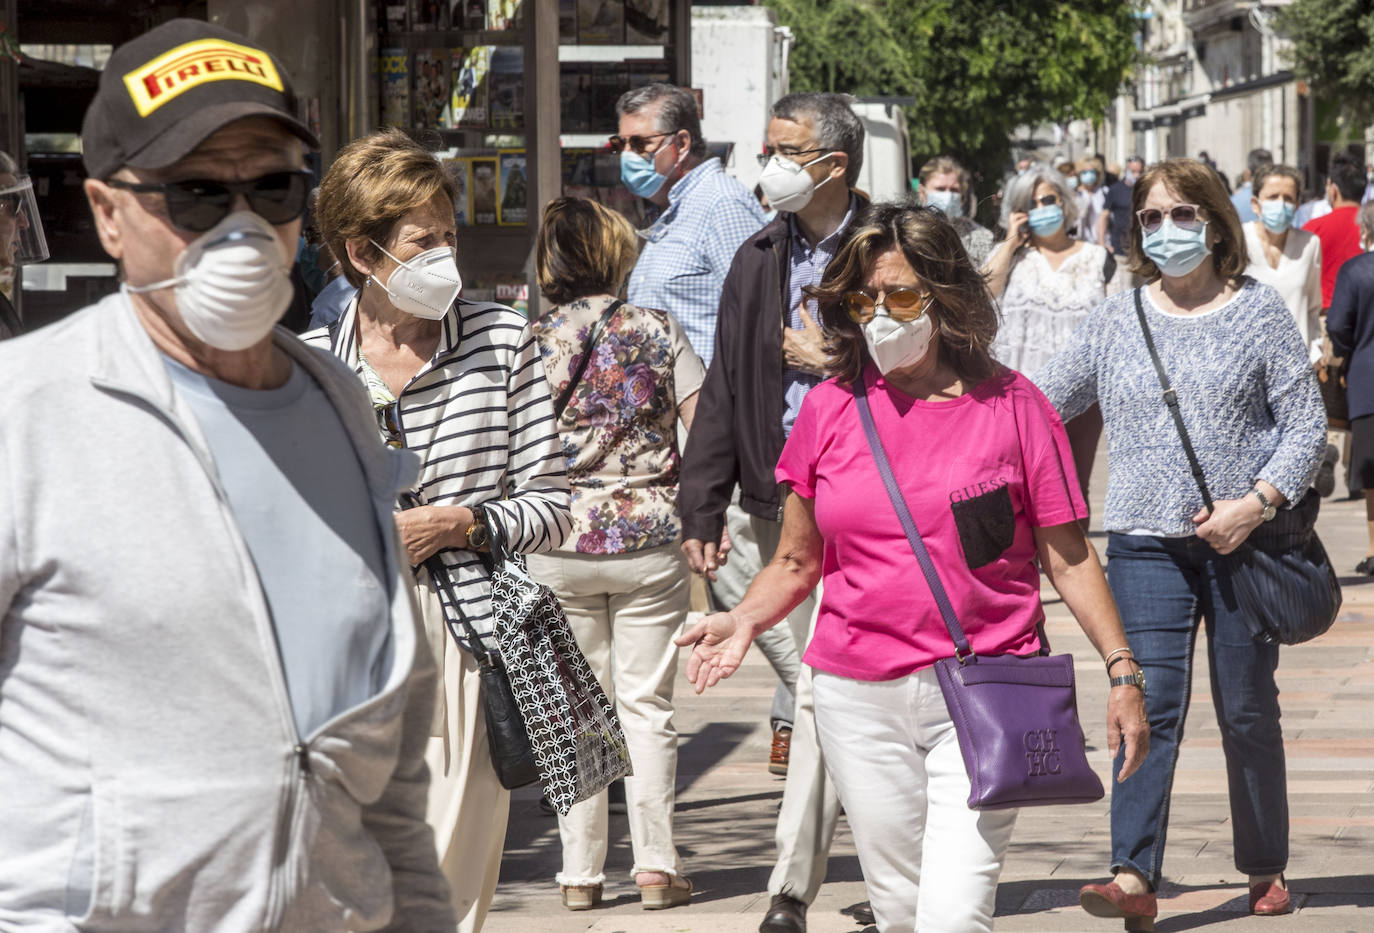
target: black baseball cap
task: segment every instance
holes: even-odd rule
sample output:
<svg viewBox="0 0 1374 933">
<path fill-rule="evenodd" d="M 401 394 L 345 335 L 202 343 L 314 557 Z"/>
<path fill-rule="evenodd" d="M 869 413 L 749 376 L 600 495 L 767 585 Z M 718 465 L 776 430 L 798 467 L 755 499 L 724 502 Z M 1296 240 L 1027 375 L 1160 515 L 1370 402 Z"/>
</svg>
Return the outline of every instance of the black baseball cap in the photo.
<svg viewBox="0 0 1374 933">
<path fill-rule="evenodd" d="M 105 179 L 122 166 L 152 169 L 166 167 L 187 155 L 209 136 L 231 122 L 250 116 L 273 117 L 312 148 L 319 148 L 318 139 L 296 115 L 296 99 L 287 73 L 276 58 L 233 31 L 201 20 L 173 19 L 115 49 L 103 70 L 96 94 L 85 115 L 82 130 L 83 159 L 90 178 Z"/>
</svg>

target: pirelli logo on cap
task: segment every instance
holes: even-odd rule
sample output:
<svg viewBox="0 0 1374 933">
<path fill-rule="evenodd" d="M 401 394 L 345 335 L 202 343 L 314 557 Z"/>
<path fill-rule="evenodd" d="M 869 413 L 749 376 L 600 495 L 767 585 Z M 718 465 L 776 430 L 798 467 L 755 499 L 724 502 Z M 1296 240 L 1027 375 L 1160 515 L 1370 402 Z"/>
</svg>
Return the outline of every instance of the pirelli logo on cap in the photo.
<svg viewBox="0 0 1374 933">
<path fill-rule="evenodd" d="M 284 90 L 281 79 L 269 55 L 263 51 L 218 39 L 208 39 L 190 42 L 173 49 L 126 74 L 124 82 L 140 116 L 146 117 L 164 104 L 190 89 L 213 81 L 238 80 L 253 82 L 280 92 Z"/>
</svg>

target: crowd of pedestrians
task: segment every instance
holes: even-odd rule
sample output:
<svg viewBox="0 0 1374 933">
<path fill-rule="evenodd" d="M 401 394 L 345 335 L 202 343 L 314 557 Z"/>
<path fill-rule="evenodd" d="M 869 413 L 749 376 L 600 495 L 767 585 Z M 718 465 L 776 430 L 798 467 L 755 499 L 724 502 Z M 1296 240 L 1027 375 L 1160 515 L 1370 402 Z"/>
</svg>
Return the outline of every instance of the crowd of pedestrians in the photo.
<svg viewBox="0 0 1374 933">
<path fill-rule="evenodd" d="M 1274 645 L 1259 642 L 1229 588 L 1227 558 L 1281 514 L 1311 518 L 1332 487 L 1336 457 L 1316 369 L 1342 366 L 1349 388 L 1350 484 L 1366 498 L 1371 546 L 1356 571 L 1374 576 L 1374 234 L 1362 165 L 1333 156 L 1320 210 L 1300 228 L 1303 175 L 1255 149 L 1235 195 L 1209 163 L 1129 158 L 1118 177 L 1100 157 L 1019 162 L 987 227 L 969 171 L 945 154 L 921 166 L 910 202 L 874 204 L 859 187 L 865 133 L 845 94 L 794 93 L 771 104 L 759 187 L 774 216 L 707 151 L 695 100 L 685 89 L 652 83 L 621 96 L 614 137 L 624 185 L 653 208 L 645 230 L 589 199 L 555 198 L 542 210 L 533 261 L 546 309 L 535 321 L 499 304 L 464 299 L 452 182 L 430 152 L 399 130 L 382 130 L 344 145 L 312 193 L 304 156 L 317 144 L 275 59 L 221 26 L 176 19 L 114 50 L 85 119 L 86 192 L 103 247 L 120 264 L 121 290 L 60 324 L 0 346 L 12 377 L 0 431 L 9 508 L 0 529 L 0 794 L 11 804 L 0 850 L 0 926 L 39 929 L 480 931 L 499 879 L 510 796 L 492 763 L 481 658 L 496 650 L 493 541 L 551 590 L 621 722 L 634 772 L 624 780 L 634 879 L 644 909 L 688 906 L 693 892 L 674 834 L 678 660 L 698 693 L 732 674 L 755 643 L 776 671 L 769 769 L 786 777 L 761 933 L 804 933 L 842 810 L 852 831 L 879 933 L 991 931 L 997 884 L 1018 810 L 973 808 L 965 742 L 935 668 L 942 659 L 1046 654 L 1039 577 L 1047 576 L 1102 659 L 1111 688 L 1105 713 L 1112 756 L 1110 879 L 1079 892 L 1086 912 L 1152 930 L 1197 634 L 1202 629 L 1225 758 L 1235 858 L 1255 915 L 1288 913 L 1288 812 Z M 601 904 L 611 837 L 605 789 L 558 816 L 563 868 L 551 882 L 569 911 Z M 272 65 L 271 80 L 199 72 L 164 99 L 123 78 L 191 48 L 211 62 L 249 52 Z M 41 238 L 32 197 L 8 156 L 0 158 L 0 258 L 15 266 L 22 236 Z M 1087 479 L 1106 433 L 1106 569 L 1087 533 Z M 706 582 L 710 613 L 688 626 L 692 574 Z M 277 322 L 296 313 L 314 326 L 299 340 Z M 3 301 L 0 328 L 20 330 Z"/>
</svg>

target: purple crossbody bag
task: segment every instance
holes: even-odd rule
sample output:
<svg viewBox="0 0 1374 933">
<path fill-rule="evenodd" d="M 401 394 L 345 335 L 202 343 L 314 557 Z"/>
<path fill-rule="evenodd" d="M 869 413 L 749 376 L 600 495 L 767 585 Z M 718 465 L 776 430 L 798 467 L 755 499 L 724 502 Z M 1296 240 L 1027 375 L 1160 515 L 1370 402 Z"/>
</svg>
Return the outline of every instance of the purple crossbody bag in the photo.
<svg viewBox="0 0 1374 933">
<path fill-rule="evenodd" d="M 935 600 L 955 649 L 954 657 L 936 661 L 935 671 L 955 728 L 971 787 L 968 806 L 976 810 L 1094 802 L 1104 796 L 1103 785 L 1087 761 L 1084 735 L 1078 720 L 1072 655 L 1050 656 L 1042 627 L 1039 633 L 1043 653 L 1030 656 L 977 656 L 970 645 L 899 488 L 881 442 L 863 386 L 856 382 L 853 389 L 865 434 L 888 495 Z"/>
</svg>

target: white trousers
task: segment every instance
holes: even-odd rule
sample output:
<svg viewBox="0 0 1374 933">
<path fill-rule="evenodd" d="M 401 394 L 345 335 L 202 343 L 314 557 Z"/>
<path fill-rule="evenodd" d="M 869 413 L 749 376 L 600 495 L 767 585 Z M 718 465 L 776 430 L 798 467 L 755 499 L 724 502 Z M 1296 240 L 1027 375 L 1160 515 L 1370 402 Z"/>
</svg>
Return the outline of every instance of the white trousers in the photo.
<svg viewBox="0 0 1374 933">
<path fill-rule="evenodd" d="M 966 806 L 970 787 L 954 728 L 933 669 L 929 668 L 892 681 L 866 682 L 817 671 L 814 675 L 815 715 L 824 756 L 847 815 L 880 933 L 985 933 L 992 930 L 997 884 L 1016 819 L 1017 810 L 973 811 Z"/>
<path fill-rule="evenodd" d="M 438 599 L 426 573 L 420 570 L 416 593 L 426 630 L 440 668 L 442 695 L 426 754 L 430 783 L 426 820 L 433 829 L 441 869 L 449 885 L 459 933 L 479 933 L 497 887 L 511 794 L 501 786 L 492 765 L 485 725 L 481 685 L 476 663 L 447 633 Z"/>
<path fill-rule="evenodd" d="M 607 695 L 615 701 L 629 747 L 634 774 L 624 780 L 633 859 L 632 876 L 639 872 L 681 873 L 681 865 L 672 836 L 678 737 L 672 720 L 678 649 L 671 640 L 680 633 L 688 612 L 690 592 L 687 564 L 676 544 L 619 555 L 539 554 L 527 558 L 532 577 L 551 587 L 560 600 L 579 645 Z M 564 865 L 556 877 L 559 885 L 603 884 L 608 845 L 608 799 L 605 792 L 576 805 L 559 823 Z"/>
</svg>

